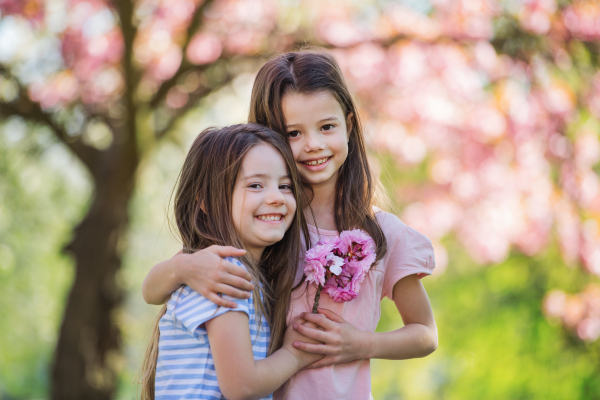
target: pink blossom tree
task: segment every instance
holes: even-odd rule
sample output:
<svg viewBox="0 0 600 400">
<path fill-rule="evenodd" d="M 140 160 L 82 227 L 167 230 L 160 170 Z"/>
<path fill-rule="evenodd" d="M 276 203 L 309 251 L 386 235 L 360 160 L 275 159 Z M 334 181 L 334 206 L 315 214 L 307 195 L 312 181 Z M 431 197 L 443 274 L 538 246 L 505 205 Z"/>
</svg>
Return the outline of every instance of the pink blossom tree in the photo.
<svg viewBox="0 0 600 400">
<path fill-rule="evenodd" d="M 392 156 L 400 168 L 424 167 L 428 178 L 415 184 L 397 187 L 395 193 L 404 205 L 403 220 L 434 240 L 439 271 L 445 268 L 449 256 L 440 239 L 455 236 L 477 264 L 486 265 L 504 262 L 512 249 L 532 257 L 556 244 L 560 247 L 565 267 L 581 266 L 589 275 L 590 284 L 582 293 L 569 295 L 559 290 L 549 293 L 542 307 L 549 318 L 558 319 L 583 341 L 594 341 L 600 337 L 600 299 L 597 278 L 600 274 L 600 182 L 598 164 L 600 160 L 600 5 L 596 1 L 580 0 L 560 3 L 554 0 L 529 0 L 518 2 L 483 0 L 434 1 L 428 16 L 396 4 L 388 4 L 380 12 L 380 17 L 362 25 L 350 23 L 347 15 L 323 14 L 317 24 L 321 39 L 339 47 L 334 51 L 361 102 L 376 148 Z"/>
</svg>

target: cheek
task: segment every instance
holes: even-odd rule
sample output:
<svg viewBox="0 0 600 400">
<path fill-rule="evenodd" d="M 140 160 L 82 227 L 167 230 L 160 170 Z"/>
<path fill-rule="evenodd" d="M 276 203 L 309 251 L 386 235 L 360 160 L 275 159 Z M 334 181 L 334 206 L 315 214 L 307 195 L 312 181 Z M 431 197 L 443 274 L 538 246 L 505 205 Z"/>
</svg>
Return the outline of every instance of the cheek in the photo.
<svg viewBox="0 0 600 400">
<path fill-rule="evenodd" d="M 285 196 L 286 200 L 286 204 L 288 209 L 289 214 L 294 214 L 296 211 L 297 204 L 295 198 L 292 194 L 290 194 Z"/>
<path fill-rule="evenodd" d="M 292 142 L 289 142 L 290 147 L 292 151 L 295 162 L 296 160 L 297 162 L 302 152 L 301 150 L 302 146 L 300 142 L 302 142 L 300 140 L 296 140 Z"/>
<path fill-rule="evenodd" d="M 348 138 L 344 131 L 344 134 L 338 135 L 337 134 L 335 140 L 332 144 L 332 145 L 337 153 L 345 157 L 347 156 L 348 152 Z"/>
<path fill-rule="evenodd" d="M 244 202 L 243 195 L 234 191 L 232 202 L 232 218 L 234 226 L 236 230 L 240 231 L 242 222 L 242 215 L 244 211 Z"/>
</svg>

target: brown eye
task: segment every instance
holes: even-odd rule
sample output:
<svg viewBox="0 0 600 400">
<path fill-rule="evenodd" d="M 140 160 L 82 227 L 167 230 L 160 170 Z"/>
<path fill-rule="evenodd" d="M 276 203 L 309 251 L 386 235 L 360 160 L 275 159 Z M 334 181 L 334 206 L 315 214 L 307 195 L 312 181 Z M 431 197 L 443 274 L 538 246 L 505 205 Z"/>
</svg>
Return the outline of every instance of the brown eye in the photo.
<svg viewBox="0 0 600 400">
<path fill-rule="evenodd" d="M 288 133 L 288 136 L 294 138 L 300 136 L 300 132 L 298 131 L 292 131 Z"/>
<path fill-rule="evenodd" d="M 333 129 L 334 125 L 330 124 L 327 124 L 323 126 L 322 129 L 326 131 Z"/>
</svg>

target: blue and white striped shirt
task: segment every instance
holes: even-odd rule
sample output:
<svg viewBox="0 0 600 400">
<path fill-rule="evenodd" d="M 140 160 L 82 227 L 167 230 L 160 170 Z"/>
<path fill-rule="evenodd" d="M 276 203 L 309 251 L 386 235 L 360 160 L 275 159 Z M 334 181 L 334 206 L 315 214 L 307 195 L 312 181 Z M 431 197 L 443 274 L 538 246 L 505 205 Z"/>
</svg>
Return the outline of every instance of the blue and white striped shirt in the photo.
<svg viewBox="0 0 600 400">
<path fill-rule="evenodd" d="M 218 384 L 213 359 L 204 322 L 230 311 L 245 312 L 249 318 L 249 329 L 253 345 L 252 347 L 255 361 L 266 358 L 270 339 L 270 329 L 265 317 L 261 318 L 261 328 L 257 336 L 257 323 L 252 294 L 249 299 L 242 300 L 223 295 L 227 299 L 237 303 L 237 308 L 231 309 L 218 306 L 187 286 L 183 286 L 173 293 L 168 303 L 166 313 L 159 322 L 160 337 L 159 342 L 159 351 L 155 381 L 155 400 L 195 399 L 224 399 Z M 244 267 L 237 259 L 227 258 L 232 263 Z M 273 399 L 271 394 L 264 399 Z"/>
</svg>

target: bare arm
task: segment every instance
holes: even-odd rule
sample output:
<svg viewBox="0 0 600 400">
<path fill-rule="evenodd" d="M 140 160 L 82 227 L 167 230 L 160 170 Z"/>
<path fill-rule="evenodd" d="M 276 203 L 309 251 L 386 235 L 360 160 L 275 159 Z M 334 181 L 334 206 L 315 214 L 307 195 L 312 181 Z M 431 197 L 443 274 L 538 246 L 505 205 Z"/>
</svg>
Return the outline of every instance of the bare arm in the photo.
<svg viewBox="0 0 600 400">
<path fill-rule="evenodd" d="M 301 317 L 322 327 L 323 331 L 298 324 L 294 324 L 294 329 L 306 336 L 324 343 L 319 345 L 299 342 L 295 342 L 293 346 L 308 352 L 324 354 L 327 356 L 308 368 L 317 368 L 327 365 L 347 362 L 359 359 L 374 358 L 399 360 L 422 357 L 429 355 L 437 348 L 437 329 L 428 297 L 417 275 L 410 275 L 397 282 L 393 289 L 393 299 L 404 323 L 403 327 L 394 331 L 381 333 L 360 331 L 335 313 L 325 309 L 319 309 L 319 314 L 304 313 Z"/>
<path fill-rule="evenodd" d="M 256 361 L 253 356 L 251 338 L 248 328 L 248 316 L 240 312 L 228 312 L 205 323 L 213 356 L 219 387 L 226 398 L 231 400 L 246 399 L 257 399 L 265 396 L 276 390 L 301 368 L 317 360 L 322 356 L 302 352 L 294 348 L 290 343 L 294 340 L 302 339 L 301 335 L 292 329 L 288 329 L 281 348 L 265 359 Z M 311 340 L 306 337 L 302 340 Z"/>
<path fill-rule="evenodd" d="M 370 333 L 371 341 L 367 347 L 367 358 L 376 358 L 398 360 L 404 359 L 425 357 L 437 349 L 438 341 L 437 328 L 429 300 L 423 285 L 417 275 L 411 275 L 402 279 L 395 284 L 393 291 L 393 299 L 404 323 L 403 327 L 395 331 L 382 333 Z"/>
<path fill-rule="evenodd" d="M 243 299 L 248 298 L 253 287 L 250 274 L 243 268 L 223 260 L 222 257 L 243 255 L 246 251 L 227 246 L 212 246 L 192 254 L 183 254 L 182 250 L 173 257 L 154 266 L 143 281 L 142 291 L 144 299 L 148 304 L 162 304 L 167 301 L 172 292 L 178 289 L 181 285 L 185 284 L 219 306 L 230 308 L 235 308 L 236 304 L 231 301 L 224 300 L 218 293 L 229 295 L 236 298 Z"/>
</svg>

